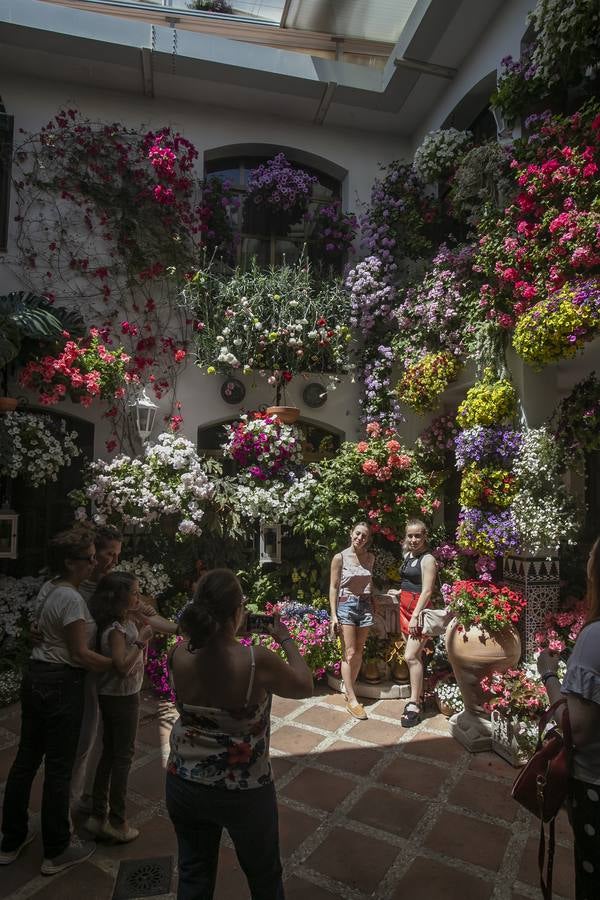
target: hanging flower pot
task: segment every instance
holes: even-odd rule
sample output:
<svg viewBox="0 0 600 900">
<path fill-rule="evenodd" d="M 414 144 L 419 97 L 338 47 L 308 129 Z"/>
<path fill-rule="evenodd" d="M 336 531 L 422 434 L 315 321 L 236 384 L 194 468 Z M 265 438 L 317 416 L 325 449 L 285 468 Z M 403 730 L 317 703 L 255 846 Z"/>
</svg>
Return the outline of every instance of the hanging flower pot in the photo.
<svg viewBox="0 0 600 900">
<path fill-rule="evenodd" d="M 276 417 L 284 424 L 293 424 L 299 417 L 300 413 L 300 409 L 296 407 L 280 406 L 271 406 L 266 409 L 266 415 Z"/>
</svg>

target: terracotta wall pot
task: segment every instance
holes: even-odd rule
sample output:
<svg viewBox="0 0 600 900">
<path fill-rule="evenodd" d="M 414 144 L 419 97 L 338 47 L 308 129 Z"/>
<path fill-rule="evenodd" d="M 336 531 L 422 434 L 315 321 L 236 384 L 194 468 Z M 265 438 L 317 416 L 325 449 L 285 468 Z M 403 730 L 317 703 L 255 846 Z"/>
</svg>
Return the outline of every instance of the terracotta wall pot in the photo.
<svg viewBox="0 0 600 900">
<path fill-rule="evenodd" d="M 466 710 L 476 716 L 487 716 L 483 706 L 484 699 L 479 683 L 484 676 L 494 671 L 503 672 L 517 664 L 521 654 L 521 642 L 517 630 L 512 626 L 507 626 L 502 630 L 491 635 L 476 626 L 460 630 L 457 621 L 453 620 L 448 626 L 445 637 L 447 653 L 463 698 Z"/>
<path fill-rule="evenodd" d="M 400 660 L 394 659 L 391 665 L 391 676 L 394 681 L 405 683 L 409 681 L 409 671 L 408 666 L 404 659 Z"/>
<path fill-rule="evenodd" d="M 295 407 L 277 406 L 272 406 L 265 409 L 268 416 L 276 416 L 283 424 L 293 424 L 298 418 L 300 414 L 300 409 Z"/>
<path fill-rule="evenodd" d="M 11 412 L 15 410 L 18 403 L 18 399 L 9 397 L 0 397 L 0 412 Z"/>
<path fill-rule="evenodd" d="M 373 660 L 363 661 L 361 669 L 361 676 L 363 680 L 369 683 L 377 683 L 381 681 L 381 676 L 380 674 L 378 660 L 372 659 Z"/>
</svg>

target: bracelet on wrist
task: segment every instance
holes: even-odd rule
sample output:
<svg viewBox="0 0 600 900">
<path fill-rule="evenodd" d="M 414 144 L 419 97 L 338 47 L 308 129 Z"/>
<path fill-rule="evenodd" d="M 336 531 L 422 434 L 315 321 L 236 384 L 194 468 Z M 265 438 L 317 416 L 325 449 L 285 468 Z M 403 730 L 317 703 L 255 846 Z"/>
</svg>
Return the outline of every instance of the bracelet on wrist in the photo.
<svg viewBox="0 0 600 900">
<path fill-rule="evenodd" d="M 558 681 L 558 675 L 554 672 L 546 672 L 541 675 L 541 680 L 544 686 L 546 686 L 547 681 L 551 678 L 556 678 Z"/>
</svg>

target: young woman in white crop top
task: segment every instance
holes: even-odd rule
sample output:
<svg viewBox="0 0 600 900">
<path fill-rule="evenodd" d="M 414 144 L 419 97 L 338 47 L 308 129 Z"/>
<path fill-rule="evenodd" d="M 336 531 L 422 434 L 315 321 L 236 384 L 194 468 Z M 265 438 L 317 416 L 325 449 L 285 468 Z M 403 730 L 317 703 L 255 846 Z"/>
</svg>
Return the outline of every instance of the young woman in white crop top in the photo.
<svg viewBox="0 0 600 900">
<path fill-rule="evenodd" d="M 329 598 L 331 611 L 331 632 L 339 636 L 342 644 L 342 654 L 341 671 L 347 711 L 356 719 L 367 719 L 367 714 L 356 698 L 355 685 L 361 666 L 364 647 L 370 628 L 373 624 L 372 575 L 374 555 L 367 550 L 371 537 L 371 530 L 369 524 L 361 522 L 353 526 L 350 536 L 350 546 L 333 557 L 331 567 Z"/>
</svg>

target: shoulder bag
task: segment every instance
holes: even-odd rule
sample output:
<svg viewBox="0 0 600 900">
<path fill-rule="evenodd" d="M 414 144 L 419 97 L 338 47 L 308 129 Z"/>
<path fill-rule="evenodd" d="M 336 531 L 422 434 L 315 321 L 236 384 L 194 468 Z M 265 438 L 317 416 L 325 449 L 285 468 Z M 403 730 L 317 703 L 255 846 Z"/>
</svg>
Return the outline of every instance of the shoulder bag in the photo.
<svg viewBox="0 0 600 900">
<path fill-rule="evenodd" d="M 552 874 L 555 845 L 555 820 L 568 795 L 571 762 L 572 740 L 567 701 L 563 698 L 551 705 L 540 718 L 538 742 L 535 753 L 516 778 L 512 788 L 512 796 L 519 803 L 540 819 L 540 838 L 538 856 L 541 889 L 544 900 L 552 900 Z M 549 822 L 548 853 L 545 877 L 544 866 L 546 851 L 546 841 L 544 825 Z M 555 725 L 545 734 L 546 729 L 551 719 L 561 723 Z"/>
</svg>

